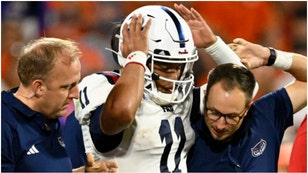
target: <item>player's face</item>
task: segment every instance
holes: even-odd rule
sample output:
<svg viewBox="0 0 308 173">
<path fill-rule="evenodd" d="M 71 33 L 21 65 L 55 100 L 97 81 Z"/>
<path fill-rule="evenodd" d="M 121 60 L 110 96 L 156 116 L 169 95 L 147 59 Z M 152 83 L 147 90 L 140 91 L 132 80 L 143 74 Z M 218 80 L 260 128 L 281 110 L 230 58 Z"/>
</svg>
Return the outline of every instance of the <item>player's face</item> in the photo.
<svg viewBox="0 0 308 173">
<path fill-rule="evenodd" d="M 54 119 L 61 116 L 65 115 L 67 108 L 74 98 L 78 98 L 79 94 L 78 83 L 80 79 L 80 75 L 81 65 L 78 59 L 70 64 L 64 64 L 60 61 L 57 62 L 54 69 L 51 72 L 47 78 L 43 83 L 44 91 L 40 101 L 40 108 L 41 112 L 45 115 L 47 119 Z"/>
<path fill-rule="evenodd" d="M 245 102 L 245 95 L 243 92 L 236 88 L 231 91 L 225 91 L 220 83 L 216 83 L 211 89 L 208 94 L 208 97 L 205 104 L 204 120 L 206 125 L 207 125 L 213 138 L 220 141 L 227 140 L 238 130 L 242 123 L 243 119 L 247 112 L 247 108 Z"/>
<path fill-rule="evenodd" d="M 174 80 L 178 80 L 181 74 L 181 69 L 182 71 L 183 64 L 173 63 L 161 63 L 156 62 L 154 65 L 154 72 L 163 77 Z M 172 93 L 173 85 L 173 83 L 171 82 L 166 81 L 162 80 L 157 80 L 156 83 L 156 85 L 158 89 L 160 92 L 169 94 Z"/>
</svg>

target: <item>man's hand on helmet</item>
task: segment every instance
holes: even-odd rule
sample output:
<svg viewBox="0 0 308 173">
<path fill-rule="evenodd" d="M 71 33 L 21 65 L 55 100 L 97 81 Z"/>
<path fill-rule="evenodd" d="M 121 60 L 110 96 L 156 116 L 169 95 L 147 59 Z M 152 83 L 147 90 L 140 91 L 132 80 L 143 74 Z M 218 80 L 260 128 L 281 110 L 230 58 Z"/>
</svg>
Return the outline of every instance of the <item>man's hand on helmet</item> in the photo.
<svg viewBox="0 0 308 173">
<path fill-rule="evenodd" d="M 174 4 L 174 7 L 179 14 L 183 17 L 188 24 L 191 30 L 196 47 L 201 48 L 206 48 L 210 46 L 215 43 L 217 39 L 215 34 L 213 33 L 211 29 L 206 22 L 202 17 L 196 10 L 192 8 L 189 10 L 188 8 L 181 4 L 179 6 L 178 4 Z"/>
<path fill-rule="evenodd" d="M 145 53 L 146 54 L 148 54 L 149 45 L 148 36 L 148 32 L 150 28 L 151 22 L 149 19 L 144 27 L 142 26 L 143 20 L 142 15 L 138 13 L 138 17 L 137 15 L 133 15 L 133 16 L 130 23 L 129 24 L 125 23 L 124 25 L 123 32 L 123 42 L 121 46 L 122 56 L 126 57 L 131 53 L 137 51 L 141 51 Z"/>
</svg>

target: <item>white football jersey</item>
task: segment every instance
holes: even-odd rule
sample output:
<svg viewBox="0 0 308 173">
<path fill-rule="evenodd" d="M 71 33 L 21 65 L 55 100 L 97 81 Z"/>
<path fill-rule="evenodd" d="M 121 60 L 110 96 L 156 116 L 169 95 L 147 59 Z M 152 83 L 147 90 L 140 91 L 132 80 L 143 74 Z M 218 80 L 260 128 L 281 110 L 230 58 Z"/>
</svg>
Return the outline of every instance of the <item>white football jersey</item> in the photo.
<svg viewBox="0 0 308 173">
<path fill-rule="evenodd" d="M 119 172 L 187 172 L 186 165 L 187 154 L 194 142 L 194 132 L 190 125 L 190 115 L 193 97 L 192 92 L 183 103 L 175 105 L 169 105 L 161 106 L 154 103 L 147 94 L 144 94 L 141 104 L 137 111 L 134 122 L 129 128 L 125 130 L 120 145 L 113 150 L 106 153 L 101 153 L 96 150 L 91 139 L 88 126 L 90 120 L 91 112 L 101 105 L 105 103 L 107 97 L 114 85 L 114 81 L 110 80 L 111 78 L 101 74 L 94 74 L 84 78 L 79 85 L 80 93 L 80 99 L 75 101 L 75 109 L 76 117 L 82 125 L 83 134 L 86 148 L 86 152 L 90 152 L 94 153 L 96 157 L 101 157 L 107 160 L 113 160 L 119 164 Z M 114 73 L 108 73 L 114 76 Z"/>
</svg>

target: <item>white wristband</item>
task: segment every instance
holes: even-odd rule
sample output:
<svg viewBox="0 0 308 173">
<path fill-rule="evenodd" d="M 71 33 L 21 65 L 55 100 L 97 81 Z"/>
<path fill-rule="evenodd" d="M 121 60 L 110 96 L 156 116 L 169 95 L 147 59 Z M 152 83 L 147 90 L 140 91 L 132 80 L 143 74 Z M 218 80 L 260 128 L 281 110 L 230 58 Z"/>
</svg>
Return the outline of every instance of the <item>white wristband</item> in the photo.
<svg viewBox="0 0 308 173">
<path fill-rule="evenodd" d="M 240 59 L 232 49 L 218 36 L 215 37 L 217 37 L 217 41 L 213 44 L 207 48 L 205 48 L 205 50 L 216 62 L 218 64 L 232 63 L 235 64 L 242 66 L 245 66 L 241 63 Z"/>
<path fill-rule="evenodd" d="M 278 50 L 276 50 L 277 56 L 275 61 L 273 65 L 272 66 L 276 68 L 284 70 L 288 70 L 291 66 L 293 61 L 293 55 L 294 55 L 293 53 L 285 52 Z"/>
<path fill-rule="evenodd" d="M 124 66 L 125 68 L 128 64 L 132 63 L 139 64 L 143 66 L 144 70 L 146 70 L 146 66 L 147 56 L 144 52 L 140 51 L 137 51 L 130 53 L 127 58 L 127 60 Z"/>
</svg>

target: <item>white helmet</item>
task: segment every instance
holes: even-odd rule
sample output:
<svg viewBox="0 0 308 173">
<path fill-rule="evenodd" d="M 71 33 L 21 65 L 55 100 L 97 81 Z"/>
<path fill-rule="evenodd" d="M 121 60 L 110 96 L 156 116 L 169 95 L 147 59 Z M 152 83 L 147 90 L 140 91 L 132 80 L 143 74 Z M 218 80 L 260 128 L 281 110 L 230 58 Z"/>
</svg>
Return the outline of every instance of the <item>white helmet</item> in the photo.
<svg viewBox="0 0 308 173">
<path fill-rule="evenodd" d="M 174 103 L 179 103 L 185 100 L 192 89 L 194 82 L 194 78 L 192 70 L 194 62 L 198 60 L 197 48 L 195 47 L 191 31 L 185 20 L 176 12 L 174 10 L 164 6 L 154 5 L 147 5 L 149 6 L 144 6 L 137 9 L 128 15 L 123 22 L 120 31 L 120 35 L 122 39 L 122 31 L 125 23 L 130 23 L 131 19 L 134 14 L 142 14 L 143 18 L 143 27 L 150 17 L 152 22 L 148 35 L 149 39 L 149 53 L 147 63 L 147 67 L 145 74 L 145 90 L 157 104 L 164 105 Z M 180 78 L 176 80 L 165 78 L 154 73 L 154 62 L 175 63 L 181 63 L 185 64 L 182 70 Z M 171 94 L 163 93 L 157 90 L 155 81 L 159 79 L 174 83 L 173 84 L 173 90 Z M 126 58 L 122 58 L 120 50 L 118 53 L 118 63 L 123 67 L 126 61 Z M 122 43 L 121 39 L 118 46 Z"/>
</svg>

